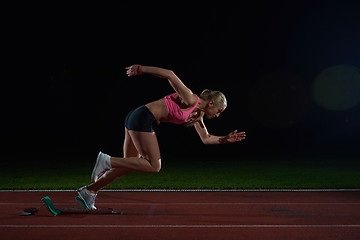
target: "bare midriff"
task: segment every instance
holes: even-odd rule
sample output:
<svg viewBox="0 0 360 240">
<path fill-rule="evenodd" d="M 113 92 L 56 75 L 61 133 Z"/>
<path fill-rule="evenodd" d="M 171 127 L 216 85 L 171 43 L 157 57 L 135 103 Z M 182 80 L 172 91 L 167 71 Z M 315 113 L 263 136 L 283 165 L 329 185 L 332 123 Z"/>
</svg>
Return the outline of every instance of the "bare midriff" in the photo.
<svg viewBox="0 0 360 240">
<path fill-rule="evenodd" d="M 164 98 L 163 98 L 152 102 L 151 102 L 145 105 L 152 113 L 157 120 L 157 123 L 160 124 L 160 122 L 167 122 L 169 121 L 168 112 L 165 102 Z"/>
</svg>

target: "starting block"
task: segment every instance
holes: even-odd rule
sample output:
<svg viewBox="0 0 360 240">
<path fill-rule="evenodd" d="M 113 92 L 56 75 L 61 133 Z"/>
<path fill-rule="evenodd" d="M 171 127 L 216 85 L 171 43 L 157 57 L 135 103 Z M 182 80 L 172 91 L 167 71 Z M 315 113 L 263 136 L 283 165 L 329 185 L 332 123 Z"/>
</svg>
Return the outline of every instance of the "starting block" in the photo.
<svg viewBox="0 0 360 240">
<path fill-rule="evenodd" d="M 43 198 L 42 199 L 42 200 L 47 209 L 52 215 L 56 216 L 60 214 L 107 214 L 115 214 L 120 215 L 123 213 L 121 212 L 115 211 L 111 208 L 100 208 L 93 210 L 84 209 L 78 208 L 72 207 L 74 208 L 56 208 L 54 204 L 51 199 L 47 196 Z"/>
</svg>

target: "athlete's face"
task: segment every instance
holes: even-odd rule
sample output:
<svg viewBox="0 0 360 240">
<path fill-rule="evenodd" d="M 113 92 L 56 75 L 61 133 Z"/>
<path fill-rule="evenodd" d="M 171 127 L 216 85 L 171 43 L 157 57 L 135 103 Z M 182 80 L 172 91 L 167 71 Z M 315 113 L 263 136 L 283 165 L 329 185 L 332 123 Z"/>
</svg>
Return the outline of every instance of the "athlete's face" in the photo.
<svg viewBox="0 0 360 240">
<path fill-rule="evenodd" d="M 214 101 L 210 101 L 208 104 L 206 109 L 205 110 L 205 114 L 208 119 L 211 119 L 215 117 L 219 117 L 221 113 L 225 110 L 224 106 L 215 106 L 213 102 Z"/>
</svg>

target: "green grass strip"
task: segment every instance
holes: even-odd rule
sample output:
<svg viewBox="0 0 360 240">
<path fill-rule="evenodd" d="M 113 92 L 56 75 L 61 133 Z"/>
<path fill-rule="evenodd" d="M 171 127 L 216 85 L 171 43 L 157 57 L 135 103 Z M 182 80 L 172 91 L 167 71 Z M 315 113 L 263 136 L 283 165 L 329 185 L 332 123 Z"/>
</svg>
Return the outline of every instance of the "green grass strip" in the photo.
<svg viewBox="0 0 360 240">
<path fill-rule="evenodd" d="M 173 158 L 163 159 L 162 169 L 159 174 L 130 173 L 107 187 L 107 189 L 134 189 L 138 188 L 145 189 L 235 189 L 324 189 L 328 188 L 355 189 L 360 189 L 360 164 L 354 159 L 315 157 L 271 157 L 239 157 L 239 159 L 223 159 L 219 158 L 209 159 Z M 95 159 L 88 161 L 81 159 L 63 159 L 55 161 L 22 163 L 15 167 L 2 166 L 3 171 L 0 177 L 0 189 L 76 189 L 90 183 L 90 178 Z"/>
</svg>

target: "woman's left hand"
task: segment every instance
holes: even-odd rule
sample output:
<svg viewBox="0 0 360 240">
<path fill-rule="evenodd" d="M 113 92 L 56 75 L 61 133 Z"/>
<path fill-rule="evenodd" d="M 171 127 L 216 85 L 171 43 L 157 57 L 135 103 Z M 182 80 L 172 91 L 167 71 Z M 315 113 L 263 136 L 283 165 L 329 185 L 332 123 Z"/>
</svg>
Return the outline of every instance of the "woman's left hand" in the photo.
<svg viewBox="0 0 360 240">
<path fill-rule="evenodd" d="M 238 134 L 236 129 L 235 131 L 234 131 L 230 133 L 226 136 L 225 137 L 224 139 L 226 143 L 234 143 L 242 140 L 245 139 L 246 135 L 245 132 L 239 132 Z"/>
<path fill-rule="evenodd" d="M 127 67 L 126 68 L 127 72 L 126 70 L 126 74 L 128 75 L 128 77 L 139 75 L 141 74 L 140 70 L 141 66 L 137 64 L 134 64 L 134 65 Z"/>
</svg>

